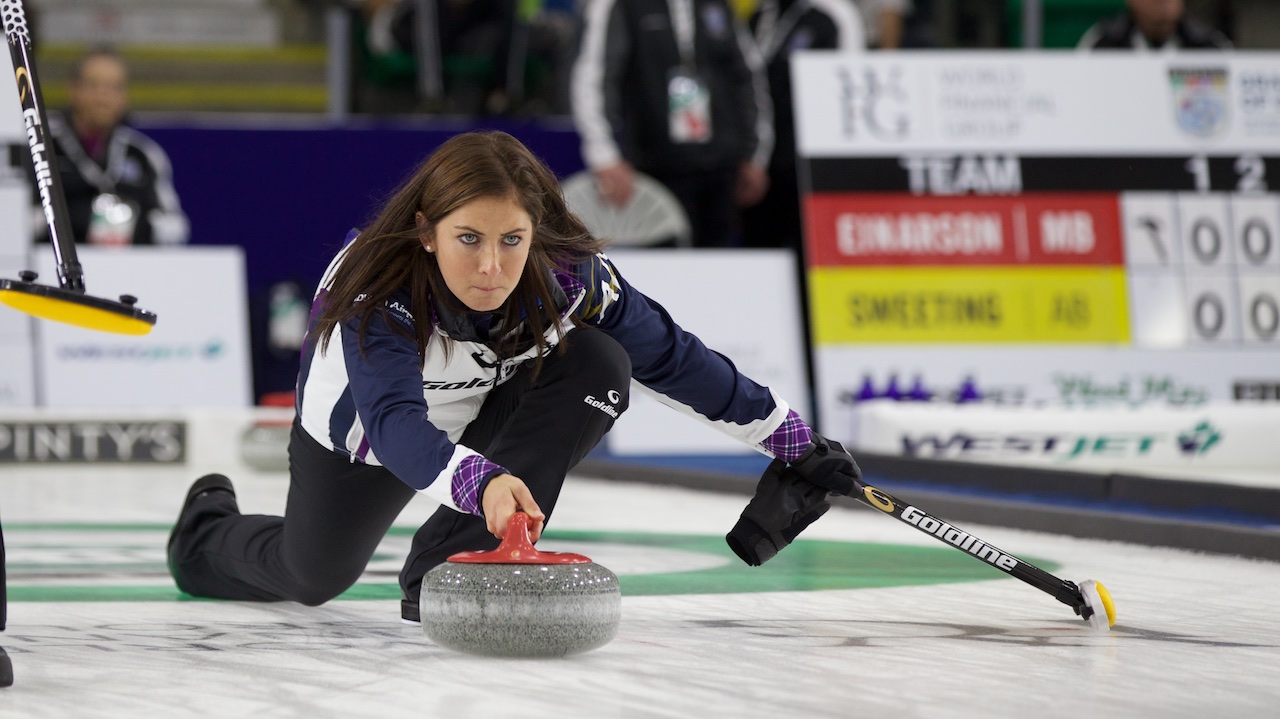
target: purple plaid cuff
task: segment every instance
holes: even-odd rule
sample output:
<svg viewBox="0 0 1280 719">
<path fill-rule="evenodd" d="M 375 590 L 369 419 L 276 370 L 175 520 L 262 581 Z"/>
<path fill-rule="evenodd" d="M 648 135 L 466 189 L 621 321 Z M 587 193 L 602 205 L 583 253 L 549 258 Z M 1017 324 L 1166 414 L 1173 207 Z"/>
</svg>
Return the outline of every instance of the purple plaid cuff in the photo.
<svg viewBox="0 0 1280 719">
<path fill-rule="evenodd" d="M 787 418 L 781 424 L 768 438 L 761 442 L 761 446 L 775 457 L 787 462 L 792 462 L 798 459 L 808 447 L 812 438 L 812 431 L 794 410 L 789 410 Z"/>
<path fill-rule="evenodd" d="M 451 492 L 454 502 L 459 509 L 472 515 L 483 516 L 480 505 L 479 488 L 485 479 L 496 474 L 507 473 L 506 469 L 479 455 L 471 455 L 461 461 L 453 476 Z"/>
</svg>

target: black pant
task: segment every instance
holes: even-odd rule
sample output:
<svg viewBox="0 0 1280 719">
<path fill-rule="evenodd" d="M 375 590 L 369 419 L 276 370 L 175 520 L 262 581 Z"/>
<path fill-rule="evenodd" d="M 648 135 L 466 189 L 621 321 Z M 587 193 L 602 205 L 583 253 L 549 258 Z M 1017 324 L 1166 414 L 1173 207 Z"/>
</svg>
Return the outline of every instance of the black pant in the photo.
<svg viewBox="0 0 1280 719">
<path fill-rule="evenodd" d="M 731 247 L 739 245 L 738 228 L 738 211 L 735 194 L 738 172 L 736 166 L 709 171 L 674 174 L 648 170 L 646 172 L 665 185 L 680 202 L 690 222 L 694 247 Z"/>
<path fill-rule="evenodd" d="M 291 482 L 284 516 L 240 515 L 231 496 L 218 492 L 201 499 L 179 520 L 170 567 L 179 588 L 193 595 L 240 600 L 290 600 L 313 606 L 328 601 L 350 587 L 360 576 L 385 533 L 415 492 L 383 467 L 352 463 L 311 438 L 295 421 L 289 447 Z M 631 364 L 621 345 L 601 331 L 583 327 L 567 335 L 564 354 L 554 349 L 535 378 L 528 364 L 488 396 L 477 417 L 467 428 L 460 440 L 523 480 L 549 518 L 566 475 L 604 436 L 616 418 L 584 401 L 588 395 L 613 404 L 619 413 L 627 408 Z M 500 541 L 488 532 L 484 519 L 442 507 L 417 531 L 400 579 L 404 597 L 416 602 L 424 573 L 458 551 L 494 549 Z"/>
<path fill-rule="evenodd" d="M 793 165 L 788 171 L 769 171 L 770 183 L 768 191 L 759 203 L 744 210 L 742 214 L 743 246 L 754 248 L 785 248 L 794 250 L 798 259 L 803 259 L 802 248 L 802 217 L 798 185 Z"/>
</svg>

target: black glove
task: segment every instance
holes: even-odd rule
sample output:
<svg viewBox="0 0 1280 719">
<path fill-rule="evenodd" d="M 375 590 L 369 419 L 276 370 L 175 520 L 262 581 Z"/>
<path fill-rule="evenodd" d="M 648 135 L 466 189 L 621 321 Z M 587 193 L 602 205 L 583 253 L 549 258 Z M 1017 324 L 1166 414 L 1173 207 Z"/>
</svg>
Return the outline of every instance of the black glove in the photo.
<svg viewBox="0 0 1280 719">
<path fill-rule="evenodd" d="M 827 499 L 830 491 L 805 480 L 782 460 L 774 459 L 759 480 L 755 495 L 744 510 L 737 524 L 726 536 L 726 541 L 737 556 L 750 566 L 760 566 L 788 545 L 808 526 L 828 510 L 831 506 Z"/>
<path fill-rule="evenodd" d="M 828 440 L 813 432 L 810 446 L 800 458 L 789 464 L 791 468 L 807 481 L 841 495 L 852 496 L 858 492 L 857 484 L 861 479 L 861 472 L 851 455 L 836 441 Z"/>
</svg>

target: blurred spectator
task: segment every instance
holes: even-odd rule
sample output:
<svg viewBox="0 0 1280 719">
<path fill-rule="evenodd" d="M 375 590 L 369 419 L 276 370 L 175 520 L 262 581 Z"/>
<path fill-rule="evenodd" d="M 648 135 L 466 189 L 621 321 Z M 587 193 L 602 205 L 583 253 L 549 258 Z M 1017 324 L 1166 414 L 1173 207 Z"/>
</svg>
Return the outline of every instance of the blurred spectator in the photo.
<svg viewBox="0 0 1280 719">
<path fill-rule="evenodd" d="M 422 98 L 428 111 L 447 110 L 476 114 L 499 115 L 510 110 L 512 85 L 520 82 L 514 74 L 523 72 L 523 55 L 519 56 L 517 69 L 512 49 L 517 23 L 518 0 L 361 0 L 367 24 L 367 43 L 370 53 L 376 56 L 407 52 L 417 59 L 418 73 L 429 75 L 426 86 L 434 87 L 438 96 Z M 469 75 L 477 82 L 477 87 L 449 86 L 447 100 L 445 93 L 446 59 L 483 59 L 484 69 L 448 74 Z M 426 12 L 433 21 L 418 25 L 419 12 Z"/>
<path fill-rule="evenodd" d="M 183 244 L 189 240 L 189 223 L 174 188 L 169 157 L 157 143 L 124 123 L 128 109 L 127 67 L 121 56 L 109 48 L 93 49 L 77 62 L 70 88 L 70 111 L 65 115 L 49 112 L 49 129 L 68 206 L 72 235 L 79 242 L 108 245 Z M 49 229 L 41 211 L 33 225 L 38 241 L 47 241 Z"/>
<path fill-rule="evenodd" d="M 743 233 L 744 246 L 752 247 L 801 247 L 802 226 L 797 170 L 789 54 L 794 51 L 814 49 L 860 51 L 865 47 L 864 29 L 859 15 L 850 0 L 763 0 L 751 20 L 750 26 L 766 66 L 774 111 L 775 145 L 768 167 L 769 189 L 762 201 L 744 212 Z"/>
<path fill-rule="evenodd" d="M 524 110 L 527 114 L 546 113 L 564 115 L 571 113 L 570 86 L 570 74 L 582 26 L 577 0 L 521 0 L 523 6 L 533 7 L 532 17 L 528 21 L 528 53 L 533 69 L 537 71 L 525 93 L 526 106 Z"/>
<path fill-rule="evenodd" d="M 575 121 L 582 140 L 582 154 L 606 203 L 623 207 L 631 198 L 635 171 L 646 173 L 669 187 L 689 215 L 695 247 L 723 247 L 737 244 L 738 208 L 758 204 L 768 187 L 766 168 L 773 144 L 772 110 L 759 53 L 743 25 L 724 0 L 588 0 L 582 43 L 573 71 L 572 103 Z"/>
<path fill-rule="evenodd" d="M 1097 23 L 1084 34 L 1078 44 L 1078 49 L 1124 49 L 1128 50 L 1167 49 L 1230 49 L 1233 45 L 1221 32 L 1198 23 L 1187 16 L 1183 0 L 1127 0 L 1127 11 L 1120 15 Z"/>
<path fill-rule="evenodd" d="M 906 17 L 912 10 L 912 0 L 852 0 L 862 16 L 866 47 L 873 49 L 896 49 L 902 47 Z"/>
</svg>

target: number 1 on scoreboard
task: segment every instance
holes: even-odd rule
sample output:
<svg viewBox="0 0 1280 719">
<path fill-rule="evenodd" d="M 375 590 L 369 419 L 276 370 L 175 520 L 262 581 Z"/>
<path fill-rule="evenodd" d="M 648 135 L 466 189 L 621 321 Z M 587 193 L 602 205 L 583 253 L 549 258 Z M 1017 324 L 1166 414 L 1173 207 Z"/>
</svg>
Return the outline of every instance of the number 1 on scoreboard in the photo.
<svg viewBox="0 0 1280 719">
<path fill-rule="evenodd" d="M 1131 342 L 1138 347 L 1184 347 L 1190 340 L 1186 318 L 1181 245 L 1178 240 L 1174 197 L 1168 194 L 1135 192 L 1121 194 L 1121 204 Z"/>
</svg>

